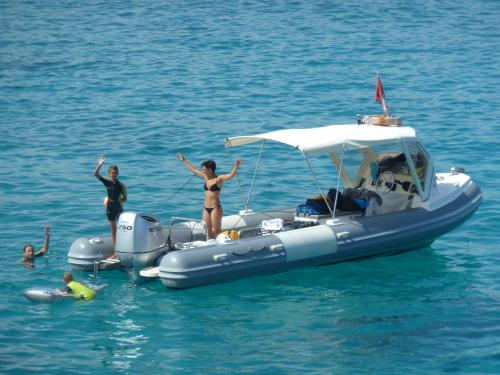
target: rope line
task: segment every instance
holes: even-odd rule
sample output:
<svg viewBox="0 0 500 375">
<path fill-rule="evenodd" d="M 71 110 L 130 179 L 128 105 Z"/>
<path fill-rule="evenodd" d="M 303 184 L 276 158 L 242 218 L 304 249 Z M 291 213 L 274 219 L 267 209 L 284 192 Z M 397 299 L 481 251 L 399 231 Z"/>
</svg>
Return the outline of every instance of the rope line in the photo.
<svg viewBox="0 0 500 375">
<path fill-rule="evenodd" d="M 169 197 L 166 200 L 166 204 L 169 204 L 171 199 L 175 197 L 180 191 L 184 189 L 184 187 L 197 175 L 193 174 L 180 188 Z"/>
</svg>

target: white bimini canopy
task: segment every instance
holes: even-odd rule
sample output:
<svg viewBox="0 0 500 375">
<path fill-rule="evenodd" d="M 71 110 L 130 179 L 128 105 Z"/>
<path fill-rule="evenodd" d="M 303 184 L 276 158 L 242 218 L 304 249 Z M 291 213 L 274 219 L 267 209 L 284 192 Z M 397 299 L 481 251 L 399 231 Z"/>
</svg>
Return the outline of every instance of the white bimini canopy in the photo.
<svg viewBox="0 0 500 375">
<path fill-rule="evenodd" d="M 270 140 L 286 144 L 298 149 L 306 156 L 314 156 L 351 149 L 356 149 L 386 144 L 400 143 L 403 139 L 416 140 L 416 134 L 413 128 L 407 127 L 390 127 L 367 125 L 333 125 L 315 128 L 303 129 L 287 129 L 270 132 L 252 136 L 246 136 L 232 137 L 225 140 L 225 147 L 232 147 L 244 145 L 264 140 Z"/>
</svg>

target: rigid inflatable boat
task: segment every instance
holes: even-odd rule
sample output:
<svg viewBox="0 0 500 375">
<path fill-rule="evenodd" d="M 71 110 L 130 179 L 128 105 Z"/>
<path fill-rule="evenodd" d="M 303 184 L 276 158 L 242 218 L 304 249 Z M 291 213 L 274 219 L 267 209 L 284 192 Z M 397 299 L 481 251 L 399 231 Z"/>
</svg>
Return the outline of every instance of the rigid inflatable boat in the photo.
<svg viewBox="0 0 500 375">
<path fill-rule="evenodd" d="M 164 226 L 158 218 L 151 214 L 126 212 L 121 215 L 118 224 L 116 251 L 120 261 L 111 265 L 103 261 L 112 251 L 109 238 L 78 239 L 72 246 L 68 254 L 69 262 L 74 268 L 82 270 L 103 269 L 116 267 L 129 268 L 143 277 L 158 277 L 166 287 L 180 289 L 228 281 L 259 274 L 280 272 L 296 267 L 331 264 L 356 259 L 396 253 L 429 246 L 437 237 L 458 226 L 474 213 L 482 199 L 481 190 L 461 168 L 452 168 L 449 172 L 435 173 L 433 160 L 411 127 L 400 126 L 401 122 L 385 120 L 383 126 L 371 122 L 345 125 L 333 125 L 315 128 L 280 130 L 262 134 L 229 138 L 225 140 L 226 149 L 257 143 L 261 145 L 254 178 L 257 174 L 262 154 L 277 142 L 290 147 L 301 153 L 319 191 L 319 195 L 295 207 L 281 208 L 258 212 L 246 208 L 237 214 L 223 217 L 222 228 L 227 234 L 207 242 L 205 222 L 187 218 L 173 218 Z M 327 156 L 334 186 L 321 187 L 312 166 L 315 158 Z"/>
</svg>

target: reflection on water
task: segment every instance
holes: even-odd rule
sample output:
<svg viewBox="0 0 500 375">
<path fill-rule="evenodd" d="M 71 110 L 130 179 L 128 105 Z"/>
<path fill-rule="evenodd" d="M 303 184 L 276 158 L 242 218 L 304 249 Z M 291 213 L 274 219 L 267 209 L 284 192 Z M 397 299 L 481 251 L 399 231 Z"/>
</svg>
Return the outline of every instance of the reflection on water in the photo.
<svg viewBox="0 0 500 375">
<path fill-rule="evenodd" d="M 107 327 L 106 332 L 106 338 L 109 344 L 102 347 L 108 353 L 103 363 L 108 367 L 124 370 L 130 369 L 133 363 L 141 357 L 143 349 L 147 344 L 150 338 L 144 334 L 144 326 L 137 323 L 135 319 L 131 317 L 139 308 L 135 296 L 134 289 L 126 285 L 120 287 L 118 291 L 112 293 L 111 298 L 116 298 L 117 303 L 112 303 L 109 315 L 105 322 Z"/>
</svg>

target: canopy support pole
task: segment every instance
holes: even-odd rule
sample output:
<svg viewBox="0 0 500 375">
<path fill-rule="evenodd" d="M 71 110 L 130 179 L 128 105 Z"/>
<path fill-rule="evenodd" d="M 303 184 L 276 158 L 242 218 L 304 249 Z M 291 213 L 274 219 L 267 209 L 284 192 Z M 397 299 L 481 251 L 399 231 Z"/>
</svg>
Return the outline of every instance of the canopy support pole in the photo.
<svg viewBox="0 0 500 375">
<path fill-rule="evenodd" d="M 321 195 L 325 202 L 327 207 L 328 207 L 329 213 L 333 215 L 332 209 L 331 208 L 321 188 L 318 180 L 315 174 L 307 157 L 303 152 L 303 154 L 304 158 L 308 167 L 315 182 L 319 190 Z"/>
<path fill-rule="evenodd" d="M 241 186 L 240 180 L 238 174 L 237 172 L 236 177 L 242 201 L 243 202 L 245 202 L 246 199 L 245 198 L 243 190 Z M 226 151 L 228 154 L 229 159 L 232 166 L 234 165 L 233 159 L 229 147 L 226 147 Z M 245 208 L 246 210 L 246 207 Z"/>
<path fill-rule="evenodd" d="M 251 184 L 248 194 L 246 203 L 245 204 L 245 211 L 247 211 L 252 193 L 258 170 L 259 169 L 265 144 L 265 140 L 263 140 L 259 153 L 258 159 L 254 173 Z"/>
<path fill-rule="evenodd" d="M 332 215 L 332 219 L 335 220 L 336 209 L 338 198 L 340 183 L 340 178 L 341 180 L 343 161 L 344 157 L 345 143 L 343 143 L 342 146 L 342 150 L 340 162 L 338 178 L 336 190 L 334 206 Z"/>
</svg>

